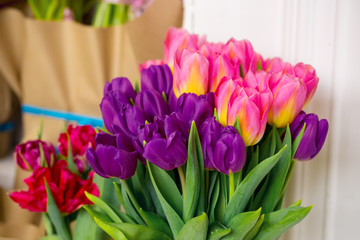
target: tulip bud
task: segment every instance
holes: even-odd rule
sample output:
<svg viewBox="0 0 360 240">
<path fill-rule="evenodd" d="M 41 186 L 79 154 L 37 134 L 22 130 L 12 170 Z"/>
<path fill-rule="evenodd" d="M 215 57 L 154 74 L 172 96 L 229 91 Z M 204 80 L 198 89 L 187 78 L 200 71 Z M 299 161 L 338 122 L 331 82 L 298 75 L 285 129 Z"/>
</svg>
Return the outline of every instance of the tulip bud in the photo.
<svg viewBox="0 0 360 240">
<path fill-rule="evenodd" d="M 144 112 L 147 120 L 152 122 L 155 116 L 162 116 L 166 115 L 170 113 L 169 107 L 162 96 L 161 96 L 159 92 L 152 90 L 146 90 L 138 93 L 136 97 L 135 102 L 136 106 L 138 106 L 143 109 Z"/>
<path fill-rule="evenodd" d="M 285 74 L 283 73 L 293 74 L 293 68 L 291 64 L 286 62 L 283 62 L 281 58 L 276 57 L 274 58 L 265 60 L 263 64 L 264 67 L 263 70 L 270 74 L 276 73 L 278 73 Z"/>
<path fill-rule="evenodd" d="M 129 105 L 123 105 L 119 112 L 115 115 L 112 125 L 113 133 L 125 134 L 127 136 L 131 138 L 135 136 L 140 128 L 141 127 L 145 124 L 146 119 L 146 115 L 142 108 L 141 107 L 136 105 L 132 106 L 128 104 Z"/>
<path fill-rule="evenodd" d="M 177 51 L 179 50 L 183 50 L 184 48 L 188 48 L 199 49 L 204 42 L 205 42 L 205 38 L 203 37 L 198 38 L 200 37 L 198 35 L 194 34 L 189 34 L 185 29 L 170 28 L 167 33 L 165 38 L 164 45 L 164 60 L 170 67 L 172 69 L 174 65 L 174 59 Z"/>
<path fill-rule="evenodd" d="M 302 80 L 292 75 L 286 74 L 273 74 L 270 78 L 269 82 L 269 86 L 273 94 L 273 101 L 270 108 L 268 118 L 268 123 L 271 125 L 275 124 L 276 127 L 280 128 L 284 127 L 288 124 L 290 124 L 299 113 L 303 107 L 306 97 L 306 86 Z"/>
<path fill-rule="evenodd" d="M 127 179 L 133 176 L 135 172 L 137 165 L 137 153 L 134 149 L 129 138 L 126 137 L 126 135 L 116 134 L 113 136 L 106 133 L 101 132 L 97 134 L 95 139 L 96 143 L 96 149 L 89 148 L 86 153 L 86 156 L 93 170 L 99 175 L 105 178 L 116 177 L 123 179 Z"/>
<path fill-rule="evenodd" d="M 105 96 L 109 93 L 114 91 L 118 91 L 126 95 L 129 99 L 129 102 L 131 98 L 132 99 L 134 100 L 136 96 L 136 93 L 132 85 L 128 79 L 124 77 L 120 77 L 118 78 L 114 78 L 111 82 L 111 83 L 106 82 L 105 84 L 104 91 L 104 96 Z"/>
<path fill-rule="evenodd" d="M 210 71 L 209 78 L 209 91 L 214 93 L 221 79 L 226 76 L 229 77 L 234 77 L 235 79 L 236 75 L 235 66 L 231 63 L 230 59 L 225 55 L 215 54 L 217 55 L 212 55 L 209 59 L 209 73 Z"/>
<path fill-rule="evenodd" d="M 240 80 L 241 79 L 237 79 L 233 80 L 232 78 L 228 77 L 223 77 L 220 82 L 215 92 L 215 104 L 218 116 L 219 121 L 223 126 L 227 125 L 227 116 L 229 101 L 232 94 L 235 90 L 237 87 L 241 85 Z"/>
<path fill-rule="evenodd" d="M 243 140 L 236 130 L 233 126 L 227 126 L 222 129 L 220 138 L 216 141 L 214 152 L 214 165 L 218 171 L 228 175 L 230 171 L 233 173 L 240 171 L 243 167 L 245 163 L 246 159 L 246 148 Z"/>
<path fill-rule="evenodd" d="M 306 124 L 304 133 L 300 143 L 296 152 L 294 158 L 300 160 L 309 160 L 313 158 L 318 154 L 322 147 L 325 141 L 327 135 L 328 129 L 328 122 L 326 119 L 322 119 L 319 121 L 317 114 L 306 114 L 305 112 L 301 111 L 299 115 L 295 118 L 290 127 L 292 138 L 294 140 L 302 129 L 305 123 Z"/>
<path fill-rule="evenodd" d="M 227 121 L 228 125 L 233 125 L 238 117 L 239 121 L 242 137 L 246 146 L 254 145 L 259 142 L 263 135 L 265 130 L 267 118 L 268 113 L 271 102 L 271 94 L 267 92 L 260 93 L 255 89 L 249 88 L 237 87 L 234 92 L 230 98 L 229 105 Z"/>
<path fill-rule="evenodd" d="M 163 118 L 155 118 L 154 123 L 148 123 L 159 125 L 164 124 L 164 127 L 160 126 L 155 128 L 158 132 L 156 134 L 152 134 L 153 137 L 145 144 L 144 148 L 143 157 L 149 160 L 148 161 L 165 170 L 171 170 L 175 168 L 180 167 L 186 162 L 187 158 L 187 149 L 188 129 L 185 122 L 182 118 L 181 114 L 173 113 Z M 164 133 L 158 131 L 158 130 L 164 128 Z"/>
<path fill-rule="evenodd" d="M 307 91 L 306 98 L 304 105 L 305 106 L 307 105 L 312 98 L 316 90 L 319 80 L 319 78 L 317 77 L 315 69 L 310 65 L 306 65 L 302 63 L 299 63 L 294 66 L 294 72 L 296 77 L 303 80 L 306 86 Z"/>
<path fill-rule="evenodd" d="M 198 96 L 192 93 L 189 93 L 181 95 L 177 102 L 177 111 L 183 115 L 183 119 L 188 123 L 190 129 L 192 121 L 195 121 L 197 127 L 200 127 L 203 122 L 208 118 L 212 117 L 214 113 L 214 93 L 209 93 L 205 95 Z"/>
<path fill-rule="evenodd" d="M 203 154 L 204 163 L 204 167 L 209 170 L 214 170 L 216 169 L 214 165 L 214 154 L 215 146 L 217 141 L 220 137 L 221 136 L 222 126 L 219 122 L 215 120 L 215 117 L 211 117 L 213 118 L 208 118 L 202 125 L 199 131 L 199 134 L 201 142 Z"/>
<path fill-rule="evenodd" d="M 177 99 L 174 92 L 173 85 L 173 76 L 171 71 L 168 65 L 156 66 L 155 65 L 141 71 L 141 91 L 150 90 L 154 90 L 158 91 L 161 95 L 165 94 L 165 96 L 170 108 L 170 110 L 174 110 L 176 105 L 176 101 Z"/>
<path fill-rule="evenodd" d="M 174 74 L 173 72 L 174 80 L 174 91 L 177 98 L 184 93 L 194 93 L 198 95 L 201 95 L 206 93 L 208 89 L 208 84 L 209 64 L 208 60 L 204 56 L 197 52 L 193 50 L 184 49 L 182 52 L 178 52 L 178 57 L 175 62 L 174 67 Z"/>
<path fill-rule="evenodd" d="M 164 61 L 165 60 L 159 59 L 155 60 L 150 60 L 146 61 L 142 64 L 139 64 L 139 71 L 142 72 L 142 70 L 147 69 L 152 66 L 161 66 L 165 64 Z"/>
<path fill-rule="evenodd" d="M 25 170 L 31 171 L 41 166 L 41 161 L 40 144 L 43 150 L 45 160 L 48 167 L 52 166 L 53 162 L 56 158 L 56 154 L 54 146 L 50 143 L 39 140 L 29 141 L 25 143 L 17 145 L 14 152 L 14 157 L 19 167 Z"/>
</svg>

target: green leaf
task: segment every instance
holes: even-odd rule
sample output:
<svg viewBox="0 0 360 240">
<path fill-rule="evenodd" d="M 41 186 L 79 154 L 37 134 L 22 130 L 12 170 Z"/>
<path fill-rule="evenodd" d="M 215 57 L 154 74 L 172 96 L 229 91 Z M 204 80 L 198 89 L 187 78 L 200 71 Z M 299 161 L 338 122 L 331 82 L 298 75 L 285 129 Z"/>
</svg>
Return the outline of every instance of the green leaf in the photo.
<svg viewBox="0 0 360 240">
<path fill-rule="evenodd" d="M 122 194 L 124 201 L 124 209 L 126 205 L 127 212 L 130 216 L 136 220 L 138 224 L 145 225 L 145 223 L 139 214 L 140 210 L 140 207 L 135 198 L 126 180 L 121 180 L 121 184 L 122 188 L 121 187 Z"/>
<path fill-rule="evenodd" d="M 247 176 L 253 168 L 254 168 L 258 165 L 259 161 L 259 146 L 257 146 L 255 152 L 254 151 L 251 155 L 251 158 L 249 163 L 246 169 L 246 173 L 245 176 Z"/>
<path fill-rule="evenodd" d="M 269 133 L 265 138 L 265 139 L 261 144 L 259 154 L 259 162 L 260 162 L 269 157 L 273 155 L 274 155 L 276 148 L 276 142 L 275 133 L 276 129 L 274 126 Z"/>
<path fill-rule="evenodd" d="M 48 166 L 47 162 L 45 158 L 43 147 L 41 143 L 39 143 L 40 156 L 41 162 L 41 167 L 49 167 L 51 166 Z M 27 162 L 26 160 L 25 162 Z"/>
<path fill-rule="evenodd" d="M 301 199 L 297 201 L 291 205 L 290 206 L 290 207 L 299 206 L 301 205 L 302 200 Z"/>
<path fill-rule="evenodd" d="M 184 226 L 181 230 L 177 238 L 175 239 L 180 240 L 187 240 L 192 239 L 201 240 L 205 240 L 207 236 L 208 228 L 208 218 L 205 212 L 201 215 L 193 218 L 186 222 Z"/>
<path fill-rule="evenodd" d="M 218 178 L 219 186 L 219 190 L 218 199 L 216 203 L 215 210 L 215 220 L 222 222 L 224 222 L 223 221 L 227 207 L 227 200 L 226 196 L 227 192 L 227 189 L 224 189 L 224 185 L 226 184 L 222 184 L 223 180 L 221 175 L 223 175 L 224 174 L 220 173 L 220 177 Z"/>
<path fill-rule="evenodd" d="M 124 235 L 122 231 L 115 227 L 111 224 L 107 222 L 105 222 L 95 217 L 94 220 L 100 227 L 101 228 L 111 237 L 115 240 L 128 240 L 125 235 Z"/>
<path fill-rule="evenodd" d="M 263 213 L 268 213 L 274 210 L 275 207 L 281 197 L 281 192 L 283 188 L 288 171 L 290 166 L 291 160 L 291 149 L 292 151 L 291 142 L 291 135 L 289 126 L 287 126 L 285 137 L 283 141 L 282 146 L 288 145 L 283 154 L 278 162 L 270 172 L 270 177 L 268 186 L 263 197 L 262 203 L 261 205 L 263 209 Z"/>
<path fill-rule="evenodd" d="M 220 223 L 221 222 L 214 222 L 209 226 L 208 233 L 208 240 L 219 240 L 223 237 L 227 235 L 231 232 L 231 228 L 228 228 Z"/>
<path fill-rule="evenodd" d="M 42 213 L 43 220 L 45 229 L 46 231 L 46 235 L 53 235 L 54 233 L 53 226 L 49 216 L 47 213 Z"/>
<path fill-rule="evenodd" d="M 147 226 L 151 228 L 159 231 L 164 233 L 169 236 L 172 236 L 172 233 L 170 228 L 168 224 L 163 218 L 158 215 L 151 212 L 144 211 L 143 209 L 140 209 L 140 214 L 144 220 Z"/>
<path fill-rule="evenodd" d="M 288 208 L 266 214 L 265 215 L 264 221 L 259 231 L 254 240 L 268 240 L 277 239 L 286 231 L 304 219 L 311 210 L 312 206 L 306 207 L 293 206 Z"/>
<path fill-rule="evenodd" d="M 156 185 L 164 199 L 169 203 L 179 216 L 182 216 L 183 208 L 183 199 L 176 184 L 168 173 L 162 169 L 152 164 L 150 164 L 150 168 L 148 165 L 148 169 L 152 169 L 151 170 L 152 179 L 153 178 L 156 184 Z M 153 184 L 154 186 L 155 188 L 155 184 Z"/>
<path fill-rule="evenodd" d="M 218 201 L 220 190 L 220 182 L 219 178 L 216 177 L 217 175 L 214 176 L 217 178 L 214 178 L 215 180 L 214 188 L 211 194 L 211 199 L 209 203 L 209 208 L 208 213 L 209 211 L 210 222 L 214 222 L 216 217 L 215 211 Z"/>
<path fill-rule="evenodd" d="M 240 136 L 241 136 L 241 129 L 239 119 L 239 117 L 237 116 L 233 126 L 234 126 L 235 130 L 236 129 Z"/>
<path fill-rule="evenodd" d="M 67 165 L 68 169 L 72 172 L 78 175 L 80 175 L 77 167 L 75 163 L 73 158 L 71 142 L 70 137 L 68 133 L 65 134 L 67 134 L 68 144 L 68 148 Z"/>
<path fill-rule="evenodd" d="M 145 225 L 145 223 L 132 203 L 129 197 L 128 193 L 125 188 L 126 187 L 122 187 L 121 189 L 123 198 L 125 203 L 124 208 L 127 209 L 127 214 L 133 218 L 138 224 Z"/>
<path fill-rule="evenodd" d="M 122 189 L 118 183 L 114 182 L 115 191 L 121 204 L 124 208 L 127 215 L 121 217 L 118 212 L 118 214 L 124 222 L 131 223 L 137 223 L 141 222 L 144 226 L 144 222 L 143 221 L 136 211 L 128 198 L 126 191 Z M 135 219 L 136 217 L 136 222 L 132 219 L 134 218 Z"/>
<path fill-rule="evenodd" d="M 101 209 L 108 215 L 110 219 L 116 223 L 121 223 L 122 221 L 121 219 L 113 209 L 112 207 L 108 205 L 105 201 L 100 198 L 93 195 L 85 191 L 85 194 L 88 199 Z"/>
<path fill-rule="evenodd" d="M 98 218 L 110 220 L 107 216 L 108 215 L 102 214 L 104 215 L 100 217 L 101 212 L 96 212 L 92 217 L 92 213 L 90 213 L 90 211 L 94 211 L 95 213 L 95 210 L 90 210 L 90 207 L 83 206 L 84 209 L 80 209 L 77 216 L 75 224 L 75 229 L 73 233 L 73 239 L 75 240 L 96 239 L 106 239 L 106 235 L 105 234 L 97 225 L 94 221 L 94 215 L 96 214 Z"/>
<path fill-rule="evenodd" d="M 225 214 L 224 221 L 225 224 L 228 224 L 230 220 L 236 215 L 242 212 L 245 208 L 250 198 L 261 181 L 275 165 L 279 160 L 283 154 L 287 146 L 284 146 L 278 153 L 271 157 L 263 161 L 254 168 L 244 179 L 237 188 L 227 207 Z"/>
<path fill-rule="evenodd" d="M 65 222 L 55 202 L 47 182 L 45 178 L 44 180 L 47 194 L 47 211 L 52 222 L 58 235 L 63 239 L 61 240 L 71 240 L 71 236 L 70 232 L 69 227 Z"/>
<path fill-rule="evenodd" d="M 83 206 L 83 207 L 87 212 L 91 219 L 94 219 L 95 217 L 103 221 L 110 222 L 112 221 L 110 217 L 106 214 L 102 212 L 95 210 L 93 206 L 87 205 L 88 206 Z"/>
<path fill-rule="evenodd" d="M 171 238 L 165 234 L 145 226 L 141 225 L 125 223 L 118 223 L 101 222 L 101 220 L 96 219 L 96 221 L 100 226 L 100 224 L 112 227 L 123 233 L 123 235 L 127 238 L 125 239 L 134 240 L 171 240 Z M 116 240 L 118 239 L 116 238 L 114 239 Z M 117 238 L 119 239 L 123 239 L 121 238 Z"/>
<path fill-rule="evenodd" d="M 262 67 L 262 62 L 260 59 L 257 66 L 257 70 L 263 71 L 261 70 L 263 70 Z"/>
<path fill-rule="evenodd" d="M 252 228 L 245 236 L 243 239 L 244 240 L 251 240 L 255 237 L 259 230 L 262 225 L 262 224 L 264 220 L 264 215 L 266 214 L 262 214 L 258 219 L 254 226 Z"/>
<path fill-rule="evenodd" d="M 155 212 L 160 216 L 165 218 L 165 214 L 163 210 L 159 200 L 157 196 L 157 194 L 151 181 L 150 176 L 148 171 L 146 171 L 146 179 L 145 184 L 146 182 L 146 188 L 147 188 L 151 198 L 153 204 L 155 208 Z"/>
<path fill-rule="evenodd" d="M 175 239 L 184 225 L 184 224 L 182 220 L 174 209 L 164 197 L 157 184 L 160 182 L 156 181 L 154 176 L 153 171 L 159 170 L 159 168 L 147 161 L 148 170 L 150 174 L 150 177 L 157 195 L 164 212 L 167 220 L 169 224 L 174 237 Z M 166 181 L 165 184 L 167 183 Z M 168 188 L 170 187 L 169 185 Z"/>
<path fill-rule="evenodd" d="M 306 127 L 306 123 L 304 123 L 302 130 L 301 130 L 293 142 L 292 149 L 292 159 L 293 159 L 296 152 L 301 141 Z"/>
<path fill-rule="evenodd" d="M 221 239 L 228 240 L 239 240 L 243 239 L 248 232 L 253 228 L 257 221 L 260 215 L 262 209 L 258 209 L 260 210 L 249 212 L 247 212 L 241 213 L 232 218 L 229 222 L 227 226 L 231 229 L 231 233 L 227 235 L 223 238 Z"/>
<path fill-rule="evenodd" d="M 183 217 L 184 223 L 191 219 L 194 215 L 196 208 L 198 204 L 198 200 L 200 191 L 200 170 L 198 156 L 197 152 L 196 139 L 197 129 L 194 121 L 193 120 L 191 127 L 188 144 L 188 158 L 186 168 L 186 185 L 184 197 Z"/>
<path fill-rule="evenodd" d="M 199 165 L 200 177 L 200 192 L 199 196 L 198 205 L 196 209 L 196 215 L 199 215 L 206 210 L 207 207 L 206 204 L 207 195 L 206 197 L 207 189 L 205 181 L 205 170 L 203 156 L 202 148 L 200 138 L 196 128 L 196 132 L 194 133 L 196 142 L 196 147 Z"/>
</svg>

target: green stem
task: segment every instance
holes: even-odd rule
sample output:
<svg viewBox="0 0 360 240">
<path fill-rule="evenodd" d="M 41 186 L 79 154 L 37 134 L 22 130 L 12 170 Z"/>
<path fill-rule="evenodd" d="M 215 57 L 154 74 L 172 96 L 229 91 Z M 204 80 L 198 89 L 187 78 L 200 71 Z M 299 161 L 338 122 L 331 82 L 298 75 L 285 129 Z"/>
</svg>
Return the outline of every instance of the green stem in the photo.
<svg viewBox="0 0 360 240">
<path fill-rule="evenodd" d="M 234 193 L 235 187 L 234 179 L 234 175 L 230 169 L 229 174 L 229 201 L 230 201 Z"/>
<path fill-rule="evenodd" d="M 131 190 L 129 186 L 125 180 L 120 180 L 121 184 L 123 184 L 124 185 L 127 192 L 134 206 L 137 210 L 139 213 L 140 211 L 141 206 L 138 203 Z"/>
<path fill-rule="evenodd" d="M 182 168 L 180 167 L 176 168 L 178 169 L 178 171 L 180 179 L 182 189 L 183 197 L 184 199 L 185 195 L 186 185 L 185 176 Z"/>
<path fill-rule="evenodd" d="M 44 225 L 46 233 L 46 235 L 51 235 L 55 234 L 52 224 L 52 223 L 48 214 L 46 213 L 42 213 L 43 221 L 44 221 Z"/>
<path fill-rule="evenodd" d="M 210 195 L 209 194 L 209 170 L 205 170 L 205 184 L 206 196 Z"/>
</svg>

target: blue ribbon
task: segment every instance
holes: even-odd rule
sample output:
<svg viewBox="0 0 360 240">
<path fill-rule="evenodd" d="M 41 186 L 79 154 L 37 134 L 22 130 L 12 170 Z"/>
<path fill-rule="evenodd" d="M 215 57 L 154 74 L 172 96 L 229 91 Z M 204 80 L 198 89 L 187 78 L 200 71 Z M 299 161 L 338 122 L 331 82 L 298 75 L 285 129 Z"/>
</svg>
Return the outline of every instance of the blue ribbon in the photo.
<svg viewBox="0 0 360 240">
<path fill-rule="evenodd" d="M 0 124 L 0 132 L 10 131 L 14 128 L 14 124 L 11 122 L 5 122 L 7 123 Z"/>
<path fill-rule="evenodd" d="M 94 117 L 78 114 L 57 110 L 50 109 L 23 104 L 21 107 L 22 112 L 25 113 L 36 115 L 42 115 L 53 118 L 62 119 L 68 121 L 73 121 L 78 122 L 79 125 L 90 125 L 93 127 L 102 127 L 103 125 L 103 120 L 100 118 Z"/>
</svg>

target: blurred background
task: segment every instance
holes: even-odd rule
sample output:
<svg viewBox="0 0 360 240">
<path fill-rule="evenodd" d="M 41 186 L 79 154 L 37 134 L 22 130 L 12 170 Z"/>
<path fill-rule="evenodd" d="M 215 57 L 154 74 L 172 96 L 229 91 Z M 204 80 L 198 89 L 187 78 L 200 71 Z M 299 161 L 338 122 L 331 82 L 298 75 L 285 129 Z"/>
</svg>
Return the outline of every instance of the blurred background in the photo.
<svg viewBox="0 0 360 240">
<path fill-rule="evenodd" d="M 360 63 L 360 1 L 356 0 L 254 0 L 184 0 L 183 27 L 192 33 L 206 34 L 209 41 L 226 41 L 231 37 L 250 40 L 256 51 L 262 54 L 264 58 L 279 56 L 285 61 L 295 64 L 299 62 L 310 64 L 315 68 L 320 79 L 316 94 L 304 111 L 317 113 L 320 118 L 327 118 L 330 126 L 328 136 L 323 149 L 313 161 L 297 163 L 287 196 L 287 204 L 303 198 L 303 205 L 315 205 L 306 219 L 287 233 L 282 239 L 294 240 L 317 239 L 321 240 L 356 239 L 358 233 L 360 206 L 360 193 L 358 185 L 360 181 L 360 147 L 358 139 L 360 129 L 357 124 L 360 118 L 360 73 L 358 67 Z M 8 152 L 0 160 L 0 186 L 6 189 L 12 189 L 15 175 L 15 165 L 12 159 L 12 154 Z M 19 103 L 15 99 L 12 106 L 19 109 Z M 4 97 L 2 91 L 6 86 L 0 86 L 0 97 Z M 0 138 L 0 146 L 6 143 L 4 138 Z M 15 109 L 0 109 L 0 111 L 12 111 Z M 14 112 L 13 119 L 18 118 Z M 17 132 L 16 136 L 22 135 Z"/>
</svg>

